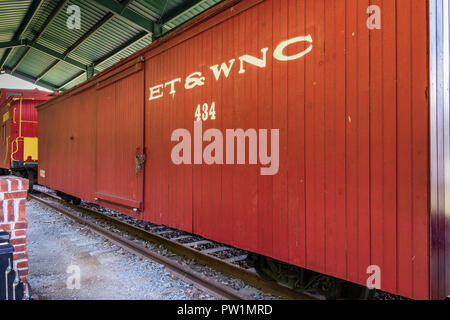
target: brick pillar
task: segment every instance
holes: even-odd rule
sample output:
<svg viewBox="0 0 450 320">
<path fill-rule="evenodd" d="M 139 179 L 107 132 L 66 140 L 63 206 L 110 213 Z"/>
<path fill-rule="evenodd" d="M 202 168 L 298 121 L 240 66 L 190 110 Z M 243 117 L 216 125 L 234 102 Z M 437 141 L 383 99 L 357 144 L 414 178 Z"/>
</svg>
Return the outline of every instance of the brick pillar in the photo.
<svg viewBox="0 0 450 320">
<path fill-rule="evenodd" d="M 26 200 L 29 183 L 27 179 L 20 178 L 13 176 L 0 176 L 0 231 L 6 231 L 11 234 L 10 244 L 14 246 L 14 253 L 13 257 L 14 263 L 14 269 L 19 271 L 20 277 L 23 282 L 26 283 L 26 277 L 28 274 L 28 256 L 26 248 L 26 230 L 28 225 L 25 214 L 26 210 Z"/>
</svg>

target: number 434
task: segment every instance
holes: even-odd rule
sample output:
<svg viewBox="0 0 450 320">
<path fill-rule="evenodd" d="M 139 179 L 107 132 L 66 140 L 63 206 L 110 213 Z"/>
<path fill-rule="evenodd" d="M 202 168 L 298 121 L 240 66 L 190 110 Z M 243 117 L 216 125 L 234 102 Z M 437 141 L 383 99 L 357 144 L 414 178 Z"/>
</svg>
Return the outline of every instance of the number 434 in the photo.
<svg viewBox="0 0 450 320">
<path fill-rule="evenodd" d="M 198 104 L 197 108 L 195 112 L 195 117 L 197 121 L 202 121 L 200 120 L 206 121 L 209 117 L 212 121 L 216 119 L 215 102 L 213 102 L 210 107 L 207 103 L 202 104 L 204 105 Z"/>
</svg>

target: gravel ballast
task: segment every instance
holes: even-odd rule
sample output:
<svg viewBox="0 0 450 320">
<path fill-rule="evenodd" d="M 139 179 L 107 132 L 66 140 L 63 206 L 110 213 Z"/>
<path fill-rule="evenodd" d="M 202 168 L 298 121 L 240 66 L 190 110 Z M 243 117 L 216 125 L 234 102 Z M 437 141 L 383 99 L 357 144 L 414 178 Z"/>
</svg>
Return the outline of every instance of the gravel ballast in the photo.
<svg viewBox="0 0 450 320">
<path fill-rule="evenodd" d="M 166 299 L 170 300 L 213 299 L 210 295 L 179 279 L 162 265 L 139 257 L 124 250 L 56 211 L 34 200 L 28 200 L 27 205 L 27 217 L 29 224 L 29 228 L 27 232 L 27 245 L 29 256 L 29 271 L 28 279 L 31 289 L 32 299 L 68 300 L 85 299 L 108 299 L 121 300 Z M 75 275 L 79 269 L 80 275 L 80 285 L 77 289 Z"/>
</svg>

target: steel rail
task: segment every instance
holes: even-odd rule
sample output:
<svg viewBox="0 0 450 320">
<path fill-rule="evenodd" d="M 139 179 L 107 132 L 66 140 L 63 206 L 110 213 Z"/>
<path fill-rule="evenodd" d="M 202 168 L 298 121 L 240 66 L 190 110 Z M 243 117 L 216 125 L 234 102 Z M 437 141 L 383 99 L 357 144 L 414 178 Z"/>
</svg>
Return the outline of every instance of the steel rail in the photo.
<svg viewBox="0 0 450 320">
<path fill-rule="evenodd" d="M 100 220 L 104 220 L 109 224 L 139 238 L 162 246 L 168 250 L 174 253 L 196 261 L 201 264 L 207 265 L 215 270 L 239 279 L 250 285 L 260 289 L 268 293 L 279 296 L 284 299 L 303 300 L 314 300 L 318 298 L 295 291 L 280 285 L 273 281 L 269 281 L 261 278 L 256 273 L 238 266 L 229 262 L 220 259 L 216 257 L 190 247 L 189 244 L 183 244 L 164 237 L 158 234 L 111 216 L 106 215 L 94 210 L 70 204 L 59 198 L 51 194 L 40 191 L 38 192 L 76 210 L 79 210 L 90 216 Z M 42 202 L 41 198 L 31 195 L 29 195 L 35 199 Z"/>
<path fill-rule="evenodd" d="M 164 256 L 154 252 L 134 242 L 123 237 L 119 234 L 106 229 L 74 213 L 68 211 L 44 200 L 34 195 L 30 194 L 28 196 L 32 199 L 37 201 L 55 210 L 88 227 L 98 234 L 106 238 L 117 245 L 139 256 L 141 256 L 158 263 L 162 264 L 183 279 L 195 284 L 198 287 L 209 292 L 217 298 L 227 300 L 248 300 L 249 298 L 241 294 L 237 291 L 226 286 L 220 283 L 210 279 L 199 273 L 194 271 L 189 268 L 171 260 Z"/>
</svg>

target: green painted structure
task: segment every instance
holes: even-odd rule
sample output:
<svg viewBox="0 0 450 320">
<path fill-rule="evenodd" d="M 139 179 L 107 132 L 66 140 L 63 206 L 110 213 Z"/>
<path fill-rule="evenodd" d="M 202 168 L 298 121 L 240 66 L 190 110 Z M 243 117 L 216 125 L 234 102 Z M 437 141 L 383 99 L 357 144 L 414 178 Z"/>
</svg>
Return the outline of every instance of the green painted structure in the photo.
<svg viewBox="0 0 450 320">
<path fill-rule="evenodd" d="M 104 70 L 120 60 L 147 46 L 156 39 L 165 35 L 197 15 L 223 1 L 221 0 L 25 0 L 18 1 L 0 0 L 0 70 L 20 78 L 54 91 L 64 91 L 84 81 L 89 77 Z M 80 29 L 74 28 L 70 23 L 75 13 L 73 5 L 80 9 Z"/>
</svg>

